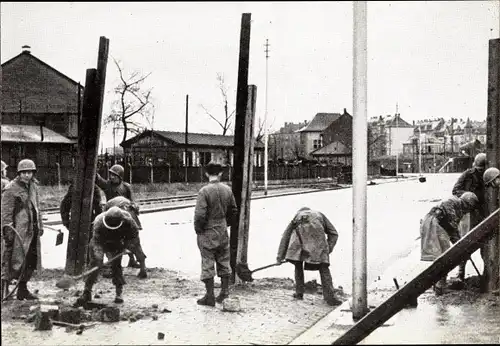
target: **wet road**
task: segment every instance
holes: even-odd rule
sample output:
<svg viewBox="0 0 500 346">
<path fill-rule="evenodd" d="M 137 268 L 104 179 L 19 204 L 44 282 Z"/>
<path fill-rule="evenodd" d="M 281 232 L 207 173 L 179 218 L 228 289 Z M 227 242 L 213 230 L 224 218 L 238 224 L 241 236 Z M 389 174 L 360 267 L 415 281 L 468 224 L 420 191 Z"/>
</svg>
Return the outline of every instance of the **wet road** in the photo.
<svg viewBox="0 0 500 346">
<path fill-rule="evenodd" d="M 441 199 L 450 196 L 452 187 L 459 174 L 427 174 L 427 182 L 421 183 L 417 180 L 409 180 L 403 179 L 399 182 L 368 186 L 367 235 L 368 282 L 372 282 L 393 262 L 406 255 L 415 246 L 419 231 L 419 221 L 431 207 Z M 332 222 L 339 232 L 339 241 L 330 257 L 334 286 L 343 286 L 348 293 L 351 289 L 352 257 L 352 189 L 346 189 L 254 200 L 251 203 L 251 214 L 248 259 L 250 270 L 255 268 L 275 262 L 276 254 L 281 235 L 289 221 L 300 207 L 307 206 L 322 211 Z M 194 208 L 188 208 L 140 215 L 144 229 L 141 233 L 141 242 L 148 257 L 147 262 L 148 267 L 162 267 L 178 271 L 189 277 L 198 277 L 200 270 L 200 258 L 196 243 L 196 238 L 191 221 L 193 216 Z M 64 267 L 67 243 L 67 232 L 65 232 L 65 242 L 60 246 L 54 246 L 56 233 L 47 231 L 42 240 L 43 266 L 49 268 Z M 254 278 L 267 277 L 293 277 L 293 267 L 288 264 L 254 273 Z M 306 272 L 306 280 L 320 279 L 316 272 Z M 179 225 L 170 225 L 177 221 Z"/>
</svg>

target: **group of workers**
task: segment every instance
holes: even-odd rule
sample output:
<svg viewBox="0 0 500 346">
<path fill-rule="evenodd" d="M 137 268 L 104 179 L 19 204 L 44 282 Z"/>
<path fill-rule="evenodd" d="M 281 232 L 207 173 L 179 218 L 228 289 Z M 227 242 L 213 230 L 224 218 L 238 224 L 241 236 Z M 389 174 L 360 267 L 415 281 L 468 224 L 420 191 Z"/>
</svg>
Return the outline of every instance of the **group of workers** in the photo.
<svg viewBox="0 0 500 346">
<path fill-rule="evenodd" d="M 16 178 L 9 182 L 5 173 L 6 165 L 2 160 L 2 199 L 1 203 L 2 247 L 2 298 L 13 278 L 18 281 L 17 300 L 38 298 L 28 290 L 27 285 L 34 271 L 40 267 L 40 236 L 44 233 L 40 211 L 38 183 L 34 175 L 36 167 L 32 160 L 25 159 L 18 162 Z M 232 270 L 230 264 L 230 245 L 228 227 L 237 225 L 238 211 L 232 189 L 221 181 L 223 165 L 211 161 L 205 167 L 205 174 L 209 182 L 199 190 L 194 213 L 194 228 L 201 257 L 201 279 L 205 285 L 205 295 L 196 301 L 199 305 L 214 306 L 216 302 L 221 303 L 229 296 L 229 287 Z M 115 165 L 109 169 L 110 179 L 105 181 L 98 173 L 95 181 L 91 231 L 86 264 L 91 267 L 103 265 L 104 255 L 109 258 L 126 253 L 130 255 L 129 266 L 140 268 L 138 278 L 147 278 L 145 256 L 140 243 L 139 232 L 142 228 L 138 217 L 139 208 L 132 198 L 131 185 L 123 181 L 123 166 Z M 432 208 L 421 222 L 422 250 L 421 261 L 433 261 L 469 230 L 482 221 L 487 215 L 484 197 L 486 186 L 500 188 L 500 171 L 496 168 L 487 168 L 486 154 L 478 154 L 475 158 L 473 167 L 462 174 L 453 188 L 451 196 Z M 337 230 L 323 213 L 303 206 L 295 214 L 282 235 L 276 258 L 277 263 L 289 262 L 295 266 L 295 291 L 293 298 L 302 300 L 305 292 L 304 270 L 319 270 L 324 300 L 331 306 L 342 304 L 333 287 L 329 257 L 335 246 L 339 236 Z M 115 303 L 122 303 L 124 280 L 120 257 L 109 265 L 110 276 L 116 289 Z M 71 202 L 74 189 L 71 184 L 62 201 L 60 209 L 63 225 L 69 229 L 71 224 Z M 96 271 L 86 278 L 84 291 L 77 300 L 77 304 L 84 304 L 92 299 L 91 292 L 100 272 Z M 446 284 L 446 275 L 433 286 L 437 295 L 443 294 Z M 214 279 L 216 275 L 221 279 L 221 289 L 216 298 L 214 292 Z M 465 281 L 465 261 L 459 265 L 458 280 Z M 460 232 L 460 225 L 469 220 L 466 231 Z"/>
<path fill-rule="evenodd" d="M 421 236 L 421 261 L 434 261 L 460 239 L 488 216 L 487 202 L 484 197 L 487 188 L 500 188 L 500 170 L 495 167 L 486 168 L 488 164 L 486 154 L 480 153 L 475 156 L 473 166 L 462 173 L 453 187 L 452 195 L 431 208 L 422 220 L 420 228 Z M 458 275 L 448 287 L 447 282 L 447 275 L 438 280 L 433 287 L 435 294 L 439 296 L 446 292 L 446 288 L 459 289 L 465 288 L 465 270 L 467 260 L 463 260 L 458 267 Z M 481 257 L 485 260 L 483 248 L 481 248 Z"/>
<path fill-rule="evenodd" d="M 2 161 L 1 223 L 2 231 L 2 269 L 1 276 L 2 300 L 6 297 L 11 283 L 17 280 L 17 292 L 16 296 L 18 300 L 33 300 L 39 298 L 28 290 L 27 285 L 35 270 L 41 268 L 41 255 L 40 238 L 44 231 L 40 209 L 39 183 L 35 177 L 37 169 L 35 163 L 29 159 L 22 159 L 17 166 L 17 176 L 12 181 L 8 180 L 6 172 L 7 165 Z M 91 215 L 91 226 L 86 263 L 88 267 L 102 266 L 105 254 L 109 259 L 121 253 L 129 255 L 129 266 L 140 268 L 138 278 L 146 278 L 147 274 L 145 261 L 146 257 L 140 243 L 139 232 L 142 228 L 138 217 L 139 207 L 132 199 L 131 185 L 123 181 L 124 169 L 119 165 L 114 165 L 109 170 L 110 179 L 106 180 L 96 173 Z M 121 255 L 108 265 L 108 275 L 112 280 L 116 288 L 115 303 L 123 303 L 122 293 L 125 282 L 121 264 Z M 71 184 L 60 205 L 61 221 L 68 230 L 71 226 L 71 204 L 75 188 Z M 82 304 L 91 300 L 91 292 L 98 276 L 98 270 L 86 277 L 84 290 L 82 296 L 78 298 L 78 303 Z"/>
</svg>

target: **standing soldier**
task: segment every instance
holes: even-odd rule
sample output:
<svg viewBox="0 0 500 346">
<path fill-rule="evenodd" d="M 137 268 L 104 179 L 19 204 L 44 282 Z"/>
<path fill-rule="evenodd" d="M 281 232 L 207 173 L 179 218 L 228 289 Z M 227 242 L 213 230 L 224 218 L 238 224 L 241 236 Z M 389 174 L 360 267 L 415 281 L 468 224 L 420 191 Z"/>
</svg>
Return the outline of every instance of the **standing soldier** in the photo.
<svg viewBox="0 0 500 346">
<path fill-rule="evenodd" d="M 2 159 L 1 162 L 1 192 L 3 192 L 6 186 L 9 182 L 9 180 L 7 177 L 7 175 L 6 170 L 8 166 Z"/>
<path fill-rule="evenodd" d="M 38 184 L 34 176 L 36 169 L 35 163 L 28 159 L 23 159 L 18 163 L 17 170 L 18 176 L 6 186 L 2 195 L 1 210 L 1 221 L 2 233 L 5 244 L 5 250 L 2 257 L 2 295 L 11 279 L 18 279 L 17 300 L 31 300 L 39 299 L 28 290 L 27 283 L 32 276 L 34 270 L 41 268 L 41 254 L 40 237 L 43 233 L 42 220 L 39 205 Z"/>
<path fill-rule="evenodd" d="M 104 179 L 96 172 L 96 182 L 97 186 L 103 190 L 108 201 L 118 196 L 122 196 L 126 198 L 131 201 L 133 201 L 132 196 L 131 185 L 123 181 L 124 175 L 124 167 L 118 164 L 114 164 L 109 170 L 109 180 Z M 139 268 L 139 265 L 135 259 L 133 254 L 129 254 L 129 260 L 128 267 Z"/>
<path fill-rule="evenodd" d="M 141 247 L 137 225 L 130 214 L 115 205 L 105 212 L 98 215 L 93 224 L 93 235 L 89 245 L 90 251 L 90 264 L 92 267 L 102 265 L 104 254 L 109 258 L 117 255 L 121 253 L 126 249 L 134 253 L 137 257 L 141 266 L 141 270 L 145 270 L 145 256 Z M 110 264 L 112 272 L 112 280 L 116 290 L 115 303 L 123 303 L 122 293 L 123 287 L 126 283 L 122 273 L 121 256 Z M 82 296 L 78 298 L 77 305 L 83 305 L 91 300 L 91 294 L 93 286 L 96 282 L 99 274 L 99 269 L 88 276 L 85 282 L 85 287 Z"/>
<path fill-rule="evenodd" d="M 463 172 L 458 179 L 452 190 L 452 194 L 458 197 L 462 196 L 464 192 L 471 192 L 475 194 L 479 202 L 477 208 L 464 216 L 460 226 L 460 236 L 463 236 L 481 222 L 486 216 L 485 189 L 483 179 L 483 174 L 485 171 L 487 163 L 487 158 L 485 153 L 480 153 L 475 156 L 473 167 Z M 464 287 L 466 260 L 459 265 L 457 288 Z M 481 253 L 483 255 L 482 250 Z"/>
<path fill-rule="evenodd" d="M 338 234 L 335 228 L 325 215 L 320 212 L 312 210 L 307 207 L 302 207 L 295 215 L 283 234 L 278 251 L 277 260 L 278 264 L 285 260 L 295 265 L 295 287 L 296 293 L 292 296 L 296 299 L 302 300 L 305 291 L 304 274 L 304 270 L 319 270 L 324 299 L 331 306 L 339 305 L 343 302 L 335 297 L 331 273 L 329 267 L 329 255 L 333 250 L 338 239 Z"/>
<path fill-rule="evenodd" d="M 216 301 L 220 303 L 229 296 L 229 282 L 231 273 L 230 260 L 229 238 L 227 227 L 234 225 L 238 212 L 234 196 L 231 189 L 227 185 L 220 182 L 222 174 L 222 165 L 211 161 L 205 167 L 205 174 L 210 182 L 200 189 L 198 193 L 194 216 L 194 226 L 197 237 L 197 242 L 201 256 L 201 280 L 205 283 L 206 292 L 205 296 L 196 301 L 200 305 L 215 306 Z M 217 274 L 221 279 L 221 291 L 216 299 L 214 295 L 214 278 L 215 274 L 214 267 L 216 263 Z"/>
</svg>

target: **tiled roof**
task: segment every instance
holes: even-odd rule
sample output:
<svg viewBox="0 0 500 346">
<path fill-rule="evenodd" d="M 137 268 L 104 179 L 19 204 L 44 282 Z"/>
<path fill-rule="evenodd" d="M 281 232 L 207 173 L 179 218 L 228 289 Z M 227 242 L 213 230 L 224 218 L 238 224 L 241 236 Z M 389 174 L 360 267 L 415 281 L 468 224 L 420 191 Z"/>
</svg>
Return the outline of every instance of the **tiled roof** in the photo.
<svg viewBox="0 0 500 346">
<path fill-rule="evenodd" d="M 1 141 L 5 142 L 42 143 L 74 144 L 78 141 L 69 139 L 43 126 L 43 136 L 44 134 L 43 143 L 41 140 L 41 134 L 40 127 L 35 125 L 1 125 Z"/>
<path fill-rule="evenodd" d="M 234 136 L 218 135 L 202 133 L 188 133 L 188 145 L 201 146 L 234 147 Z M 168 140 L 170 140 L 179 144 L 185 144 L 185 132 L 161 131 L 155 131 L 153 132 Z M 256 142 L 254 146 L 259 148 L 265 146 L 260 142 Z M 125 141 L 128 143 L 133 142 L 137 136 Z M 123 142 L 122 145 L 127 143 Z"/>
<path fill-rule="evenodd" d="M 327 145 L 312 152 L 311 155 L 341 155 L 350 155 L 351 153 L 348 147 L 339 142 L 332 142 Z M 340 144 L 345 150 L 344 151 L 340 151 L 337 149 Z"/>
<path fill-rule="evenodd" d="M 333 122 L 338 119 L 341 115 L 340 113 L 317 113 L 310 123 L 306 126 L 298 131 L 301 132 L 320 132 L 324 130 Z"/>
</svg>

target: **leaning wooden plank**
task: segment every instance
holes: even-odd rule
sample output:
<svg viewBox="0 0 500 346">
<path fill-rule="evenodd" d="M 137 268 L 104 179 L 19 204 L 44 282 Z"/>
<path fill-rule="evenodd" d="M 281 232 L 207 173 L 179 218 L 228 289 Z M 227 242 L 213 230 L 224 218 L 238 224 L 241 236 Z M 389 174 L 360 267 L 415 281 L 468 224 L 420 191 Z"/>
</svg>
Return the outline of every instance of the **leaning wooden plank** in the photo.
<svg viewBox="0 0 500 346">
<path fill-rule="evenodd" d="M 402 309 L 410 299 L 414 299 L 423 293 L 442 277 L 454 268 L 462 261 L 470 257 L 483 243 L 494 232 L 498 230 L 500 210 L 499 208 L 451 247 L 437 259 L 426 269 L 409 282 L 380 305 L 365 316 L 357 323 L 331 344 L 337 345 L 353 345 L 358 343 Z"/>
</svg>

